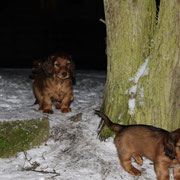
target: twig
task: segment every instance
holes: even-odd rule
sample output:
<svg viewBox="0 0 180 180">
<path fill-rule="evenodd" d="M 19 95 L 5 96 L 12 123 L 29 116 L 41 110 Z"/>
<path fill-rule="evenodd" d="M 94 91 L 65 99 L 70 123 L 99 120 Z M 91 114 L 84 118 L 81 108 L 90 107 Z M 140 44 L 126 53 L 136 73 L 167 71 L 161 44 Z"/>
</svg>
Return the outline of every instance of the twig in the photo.
<svg viewBox="0 0 180 180">
<path fill-rule="evenodd" d="M 40 166 L 40 163 L 36 162 L 38 161 L 31 162 L 32 158 L 30 156 L 29 160 L 27 156 L 28 155 L 26 151 L 24 151 L 25 161 L 28 161 L 31 166 L 29 167 L 24 167 L 24 164 L 21 170 L 24 171 L 30 171 L 46 174 L 54 174 L 56 175 L 52 177 L 60 176 L 60 173 L 57 173 L 55 169 L 52 170 L 54 171 L 48 171 L 40 170 L 36 170 L 36 168 Z M 43 159 L 45 159 L 43 155 L 42 154 Z M 25 162 L 24 163 L 25 165 Z"/>
<path fill-rule="evenodd" d="M 100 21 L 106 25 L 105 19 L 104 21 L 101 17 L 99 20 Z"/>
<path fill-rule="evenodd" d="M 23 151 L 25 157 L 25 161 L 26 159 L 29 163 L 32 159 L 31 156 L 29 160 L 27 156 L 28 155 L 26 151 Z"/>
<path fill-rule="evenodd" d="M 25 161 L 28 161 L 31 166 L 29 167 L 24 168 L 24 164 L 22 169 L 25 170 L 34 170 L 41 165 L 36 161 L 32 162 L 31 163 L 32 158 L 30 157 L 28 160 L 27 153 L 28 152 L 24 151 Z M 24 163 L 25 165 L 25 162 Z"/>
<path fill-rule="evenodd" d="M 26 171 L 31 171 L 45 174 L 55 174 L 56 176 L 60 176 L 60 173 L 57 173 L 56 170 L 50 171 L 39 170 L 27 168 L 24 168 L 21 170 Z"/>
<path fill-rule="evenodd" d="M 42 156 L 43 160 L 45 160 L 44 153 L 46 152 L 43 152 Z"/>
</svg>

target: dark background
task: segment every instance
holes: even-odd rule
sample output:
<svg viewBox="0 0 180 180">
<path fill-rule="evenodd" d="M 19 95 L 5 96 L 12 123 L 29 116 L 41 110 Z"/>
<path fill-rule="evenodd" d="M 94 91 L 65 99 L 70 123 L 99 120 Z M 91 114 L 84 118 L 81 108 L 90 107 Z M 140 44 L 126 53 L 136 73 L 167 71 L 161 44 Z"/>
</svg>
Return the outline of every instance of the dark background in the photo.
<svg viewBox="0 0 180 180">
<path fill-rule="evenodd" d="M 45 57 L 55 52 L 64 50 L 70 53 L 77 69 L 94 69 L 101 70 L 106 69 L 107 63 L 105 48 L 105 41 L 106 33 L 105 24 L 99 21 L 100 18 L 104 19 L 103 0 L 13 0 L 6 0 L 1 2 L 0 11 L 0 67 L 17 68 L 31 68 L 33 60 Z M 159 0 L 156 0 L 157 6 L 159 6 Z"/>
<path fill-rule="evenodd" d="M 6 0 L 0 8 L 0 58 L 0 67 L 17 68 L 31 68 L 33 60 L 47 56 L 57 51 L 65 50 L 70 53 L 77 69 L 96 69 L 101 70 L 106 68 L 105 39 L 106 34 L 105 26 L 106 25 L 99 21 L 100 17 L 104 19 L 103 0 L 13 0 L 15 1 Z"/>
</svg>

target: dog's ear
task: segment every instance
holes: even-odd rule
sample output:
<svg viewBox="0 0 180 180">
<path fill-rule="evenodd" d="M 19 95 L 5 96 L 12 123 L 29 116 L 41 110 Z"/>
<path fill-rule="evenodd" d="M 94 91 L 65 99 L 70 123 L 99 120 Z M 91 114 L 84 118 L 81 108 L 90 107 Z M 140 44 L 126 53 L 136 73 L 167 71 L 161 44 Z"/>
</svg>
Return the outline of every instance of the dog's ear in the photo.
<svg viewBox="0 0 180 180">
<path fill-rule="evenodd" d="M 68 59 L 70 60 L 70 73 L 73 83 L 74 85 L 75 83 L 75 65 L 72 59 L 72 56 L 70 55 L 68 55 Z"/>
<path fill-rule="evenodd" d="M 71 59 L 70 63 L 71 61 L 70 72 L 72 77 L 76 76 L 75 75 L 75 65 L 73 61 Z"/>
<path fill-rule="evenodd" d="M 48 57 L 48 60 L 51 60 L 53 63 L 55 60 L 55 55 L 52 55 Z"/>
<path fill-rule="evenodd" d="M 32 70 L 30 75 L 29 76 L 30 79 L 35 79 L 35 76 L 41 71 L 41 67 L 42 63 L 40 62 L 42 62 L 40 59 L 38 60 L 33 61 Z"/>
<path fill-rule="evenodd" d="M 177 142 L 176 135 L 176 133 L 171 132 L 173 133 L 168 133 L 170 134 L 166 136 L 163 141 L 164 149 L 166 157 L 167 156 L 171 159 L 173 160 L 173 158 L 174 160 L 176 155 L 175 146 Z"/>
<path fill-rule="evenodd" d="M 72 59 L 72 55 L 67 54 L 63 56 L 62 57 L 69 60 L 70 62 L 70 71 L 71 77 L 74 77 L 75 73 L 75 65 Z"/>
<path fill-rule="evenodd" d="M 36 60 L 33 62 L 33 64 L 32 70 L 35 72 L 39 72 L 41 68 L 42 62 L 42 60 L 40 59 Z"/>
<path fill-rule="evenodd" d="M 48 77 L 52 77 L 54 73 L 54 61 L 52 57 L 48 57 L 42 64 L 42 68 L 44 72 L 47 76 Z"/>
</svg>

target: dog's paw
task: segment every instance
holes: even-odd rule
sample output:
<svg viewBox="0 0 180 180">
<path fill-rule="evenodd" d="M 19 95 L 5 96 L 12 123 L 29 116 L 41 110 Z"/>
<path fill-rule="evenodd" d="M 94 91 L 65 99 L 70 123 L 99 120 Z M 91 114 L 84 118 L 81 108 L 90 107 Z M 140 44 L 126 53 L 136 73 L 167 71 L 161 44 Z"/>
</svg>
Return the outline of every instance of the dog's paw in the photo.
<svg viewBox="0 0 180 180">
<path fill-rule="evenodd" d="M 131 173 L 136 176 L 141 176 L 141 172 L 137 169 L 133 167 L 131 169 Z"/>
<path fill-rule="evenodd" d="M 42 113 L 46 113 L 51 114 L 54 112 L 50 109 L 46 109 L 42 111 L 44 112 Z"/>
<path fill-rule="evenodd" d="M 61 108 L 62 113 L 66 113 L 71 112 L 71 109 L 67 107 L 62 107 L 64 108 Z"/>
</svg>

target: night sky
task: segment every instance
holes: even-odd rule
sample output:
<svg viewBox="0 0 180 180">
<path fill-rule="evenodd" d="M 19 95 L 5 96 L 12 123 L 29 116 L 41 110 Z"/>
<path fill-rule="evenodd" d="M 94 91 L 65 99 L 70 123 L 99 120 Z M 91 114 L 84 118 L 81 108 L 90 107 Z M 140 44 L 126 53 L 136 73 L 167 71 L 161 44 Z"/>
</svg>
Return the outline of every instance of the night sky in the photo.
<svg viewBox="0 0 180 180">
<path fill-rule="evenodd" d="M 59 51 L 65 51 L 72 55 L 73 60 L 77 69 L 91 69 L 102 70 L 106 69 L 107 59 L 106 61 L 105 46 L 105 41 L 106 33 L 105 24 L 99 21 L 100 18 L 104 19 L 103 0 L 22 0 L 14 1 L 6 0 L 0 8 L 0 55 L 0 67 L 13 68 L 31 68 L 34 60 L 42 58 L 52 54 L 53 53 Z"/>
</svg>

